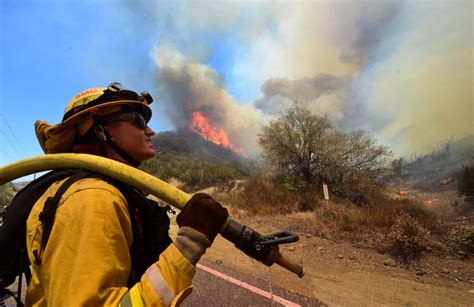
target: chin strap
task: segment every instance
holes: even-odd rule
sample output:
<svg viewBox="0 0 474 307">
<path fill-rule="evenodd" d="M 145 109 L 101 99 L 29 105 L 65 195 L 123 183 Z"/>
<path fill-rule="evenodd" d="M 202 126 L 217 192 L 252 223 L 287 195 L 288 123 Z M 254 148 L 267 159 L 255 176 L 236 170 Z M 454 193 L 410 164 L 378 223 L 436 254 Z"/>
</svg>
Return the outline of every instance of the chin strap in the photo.
<svg viewBox="0 0 474 307">
<path fill-rule="evenodd" d="M 107 156 L 106 148 L 102 145 L 105 143 L 111 147 L 115 152 L 128 162 L 131 166 L 136 167 L 140 166 L 140 162 L 135 159 L 124 150 L 120 147 L 114 142 L 112 140 L 110 133 L 103 126 L 98 118 L 94 116 L 94 123 L 98 130 L 97 135 L 99 139 L 98 142 L 98 149 L 101 156 Z"/>
</svg>

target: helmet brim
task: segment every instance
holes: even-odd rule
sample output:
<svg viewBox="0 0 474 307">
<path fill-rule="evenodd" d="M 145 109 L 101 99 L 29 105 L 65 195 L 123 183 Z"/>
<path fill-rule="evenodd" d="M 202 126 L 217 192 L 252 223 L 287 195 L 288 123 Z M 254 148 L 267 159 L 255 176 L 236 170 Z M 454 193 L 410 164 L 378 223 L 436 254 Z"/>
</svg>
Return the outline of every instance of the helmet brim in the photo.
<svg viewBox="0 0 474 307">
<path fill-rule="evenodd" d="M 73 115 L 61 123 L 66 127 L 69 127 L 81 121 L 85 118 L 91 116 L 96 115 L 100 116 L 106 114 L 106 113 L 100 111 L 107 109 L 111 107 L 117 106 L 128 105 L 136 107 L 137 111 L 142 115 L 147 122 L 151 119 L 152 111 L 150 107 L 145 103 L 140 101 L 134 100 L 120 100 L 116 101 L 113 101 L 99 104 L 83 110 Z"/>
<path fill-rule="evenodd" d="M 150 107 L 144 102 L 133 100 L 119 100 L 99 104 L 95 106 L 85 109 L 71 116 L 64 121 L 52 126 L 44 122 L 38 120 L 35 124 L 35 131 L 39 142 L 44 152 L 48 154 L 51 153 L 57 153 L 72 152 L 77 128 L 79 124 L 88 118 L 95 115 L 99 116 L 107 114 L 113 107 L 126 105 L 133 106 L 144 118 L 147 122 L 151 119 L 152 111 Z"/>
</svg>

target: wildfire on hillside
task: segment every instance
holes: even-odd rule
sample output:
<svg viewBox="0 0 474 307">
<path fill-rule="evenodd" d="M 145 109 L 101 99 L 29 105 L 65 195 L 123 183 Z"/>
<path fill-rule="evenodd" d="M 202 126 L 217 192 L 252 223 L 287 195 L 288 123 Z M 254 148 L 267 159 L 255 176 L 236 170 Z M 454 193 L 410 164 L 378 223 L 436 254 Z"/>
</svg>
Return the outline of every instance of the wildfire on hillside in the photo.
<svg viewBox="0 0 474 307">
<path fill-rule="evenodd" d="M 447 177 L 449 178 L 444 179 L 439 182 L 440 183 L 444 185 L 449 183 L 453 181 L 455 179 L 451 176 Z"/>
<path fill-rule="evenodd" d="M 434 202 L 438 201 L 438 198 L 433 198 L 425 200 L 424 201 L 425 205 L 430 206 L 432 206 Z"/>
<path fill-rule="evenodd" d="M 228 135 L 224 129 L 213 126 L 205 115 L 198 111 L 192 112 L 192 117 L 191 121 L 188 126 L 190 130 L 197 133 L 206 140 L 216 144 L 220 145 L 233 151 L 247 158 L 248 158 L 247 154 L 245 153 L 243 149 L 235 145 L 230 139 Z"/>
</svg>

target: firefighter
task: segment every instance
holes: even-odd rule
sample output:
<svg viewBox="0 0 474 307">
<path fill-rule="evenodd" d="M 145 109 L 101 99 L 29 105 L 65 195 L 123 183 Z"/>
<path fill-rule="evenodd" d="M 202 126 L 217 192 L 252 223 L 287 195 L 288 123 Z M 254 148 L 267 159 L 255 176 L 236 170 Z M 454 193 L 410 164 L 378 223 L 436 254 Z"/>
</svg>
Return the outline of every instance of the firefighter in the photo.
<svg viewBox="0 0 474 307">
<path fill-rule="evenodd" d="M 89 174 L 69 185 L 58 198 L 58 203 L 52 216 L 45 209 L 68 179 L 53 183 L 34 205 L 27 221 L 27 247 L 32 273 L 26 296 L 26 305 L 41 306 L 101 306 L 105 305 L 136 306 L 177 306 L 190 292 L 196 264 L 229 218 L 227 210 L 206 194 L 195 194 L 176 218 L 180 228 L 173 243 L 168 237 L 169 220 L 167 215 L 156 211 L 161 208 L 144 197 L 141 192 L 120 182 L 115 182 L 99 176 Z M 112 83 L 106 88 L 93 88 L 85 90 L 74 96 L 67 106 L 61 123 L 53 126 L 43 121 L 35 122 L 35 131 L 40 144 L 45 153 L 86 153 L 105 157 L 138 167 L 141 162 L 154 156 L 155 150 L 151 138 L 155 133 L 147 124 L 152 114 L 149 104 L 153 101 L 147 92 L 139 94 L 125 88 L 120 83 Z"/>
</svg>

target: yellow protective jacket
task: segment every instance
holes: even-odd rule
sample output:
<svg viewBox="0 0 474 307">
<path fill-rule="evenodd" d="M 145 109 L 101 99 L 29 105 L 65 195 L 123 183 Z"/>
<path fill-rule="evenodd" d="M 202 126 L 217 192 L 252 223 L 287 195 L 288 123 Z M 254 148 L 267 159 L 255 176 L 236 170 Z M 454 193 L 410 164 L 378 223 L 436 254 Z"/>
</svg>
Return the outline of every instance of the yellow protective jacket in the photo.
<svg viewBox="0 0 474 307">
<path fill-rule="evenodd" d="M 32 278 L 27 289 L 26 305 L 32 306 L 175 306 L 191 292 L 191 282 L 195 272 L 195 268 L 173 243 L 160 256 L 156 263 L 149 267 L 139 282 L 129 289 L 126 285 L 131 269 L 131 260 L 129 252 L 132 242 L 132 227 L 126 201 L 118 189 L 102 180 L 94 178 L 85 178 L 72 184 L 61 197 L 48 243 L 41 257 L 41 264 L 35 263 L 34 251 L 39 252 L 43 228 L 39 216 L 47 198 L 53 196 L 64 180 L 55 183 L 46 191 L 34 205 L 27 222 L 27 248 L 32 270 Z"/>
</svg>

